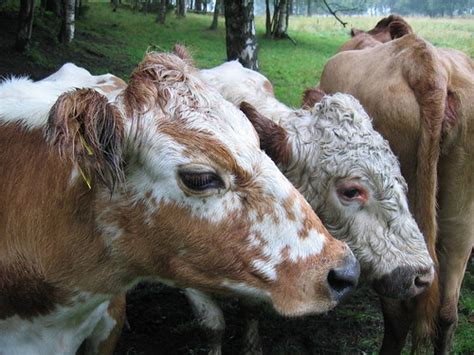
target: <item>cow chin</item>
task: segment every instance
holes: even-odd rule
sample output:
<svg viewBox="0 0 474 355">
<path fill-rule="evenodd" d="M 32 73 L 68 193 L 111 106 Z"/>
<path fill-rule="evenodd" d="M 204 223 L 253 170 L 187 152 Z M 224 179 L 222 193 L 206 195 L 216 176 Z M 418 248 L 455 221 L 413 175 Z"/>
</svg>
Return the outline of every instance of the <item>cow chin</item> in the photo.
<svg viewBox="0 0 474 355">
<path fill-rule="evenodd" d="M 431 285 L 434 279 L 434 268 L 432 267 L 424 269 L 418 269 L 408 266 L 399 266 L 390 272 L 377 279 L 372 282 L 373 287 L 379 295 L 386 297 L 402 300 L 412 298 L 426 291 Z"/>
<path fill-rule="evenodd" d="M 335 300 L 319 301 L 316 300 L 307 302 L 291 300 L 290 302 L 282 302 L 278 299 L 273 299 L 273 305 L 274 309 L 281 315 L 288 317 L 296 317 L 305 315 L 318 314 L 323 313 L 329 311 L 335 307 L 339 303 Z"/>
</svg>

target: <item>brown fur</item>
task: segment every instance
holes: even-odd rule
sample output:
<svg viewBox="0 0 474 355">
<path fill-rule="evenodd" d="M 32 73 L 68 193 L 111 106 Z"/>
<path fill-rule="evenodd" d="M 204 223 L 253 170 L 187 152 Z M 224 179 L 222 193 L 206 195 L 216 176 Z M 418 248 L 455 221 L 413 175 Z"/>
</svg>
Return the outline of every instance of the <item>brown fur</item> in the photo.
<svg viewBox="0 0 474 355">
<path fill-rule="evenodd" d="M 270 81 L 266 80 L 263 85 L 263 88 L 264 92 L 265 92 L 271 96 L 274 96 L 274 90 L 273 86 Z"/>
<path fill-rule="evenodd" d="M 77 163 L 79 167 L 86 175 L 86 179 L 95 177 L 112 190 L 117 183 L 123 181 L 122 152 L 124 141 L 124 125 L 123 118 L 115 107 L 107 101 L 106 97 L 91 89 L 83 89 L 70 93 L 66 93 L 60 96 L 50 112 L 48 124 L 46 128 L 46 135 L 50 143 L 58 147 L 60 155 Z"/>
<path fill-rule="evenodd" d="M 188 50 L 184 45 L 180 44 L 176 44 L 174 47 L 174 52 L 175 54 L 189 65 L 194 65 L 194 62 L 191 55 Z"/>
<path fill-rule="evenodd" d="M 143 114 L 154 108 L 157 104 L 163 109 L 169 99 L 170 94 L 168 85 L 175 82 L 185 82 L 189 80 L 187 73 L 192 73 L 197 70 L 184 60 L 176 56 L 165 57 L 152 52 L 146 54 L 144 59 L 132 73 L 127 89 L 123 93 L 126 112 L 128 117 Z M 179 94 L 192 100 L 193 94 L 190 89 L 185 87 L 188 92 L 182 92 Z M 185 54 L 180 54 L 186 57 Z"/>
<path fill-rule="evenodd" d="M 287 133 L 284 129 L 269 119 L 260 114 L 253 106 L 246 102 L 242 102 L 240 108 L 247 116 L 257 132 L 260 139 L 260 146 L 276 164 L 281 164 L 284 166 L 288 165 L 291 158 L 291 146 L 288 141 Z"/>
<path fill-rule="evenodd" d="M 472 63 L 465 66 L 469 61 L 458 52 L 454 55 L 443 50 L 438 50 L 422 39 L 412 34 L 405 34 L 402 38 L 375 46 L 370 45 L 358 52 L 353 51 L 339 54 L 328 62 L 323 72 L 320 86 L 329 93 L 340 91 L 349 93 L 357 97 L 368 112 L 374 119 L 374 125 L 389 141 L 393 150 L 400 157 L 403 173 L 409 185 L 409 198 L 417 221 L 424 235 L 432 258 L 436 262 L 437 221 L 438 167 L 442 146 L 444 151 L 449 151 L 459 137 L 461 110 L 460 90 L 465 90 L 473 85 L 466 82 L 466 78 L 472 75 Z M 439 305 L 438 278 L 425 294 L 418 297 L 416 316 L 415 337 L 421 341 L 426 335 L 433 335 L 435 328 L 434 323 Z M 346 50 L 360 49 L 357 36 L 341 47 Z M 461 76 L 463 66 L 471 69 L 471 74 L 465 73 Z M 390 92 L 390 100 L 380 96 L 382 92 Z M 387 20 L 379 28 L 386 27 Z M 360 35 L 366 37 L 368 32 Z"/>
<path fill-rule="evenodd" d="M 411 27 L 400 15 L 393 14 L 389 16 L 380 20 L 372 30 L 366 32 L 377 40 L 383 43 L 387 42 L 393 39 L 399 38 L 407 34 L 414 33 Z"/>
<path fill-rule="evenodd" d="M 26 319 L 52 311 L 55 305 L 67 305 L 77 289 L 95 291 L 115 284 L 114 272 L 101 265 L 108 259 L 108 252 L 99 239 L 94 238 L 93 208 L 92 203 L 93 191 L 89 191 L 81 181 L 71 184 L 72 163 L 60 159 L 58 152 L 47 145 L 40 130 L 26 131 L 16 124 L 0 126 L 0 207 L 0 254 L 1 265 L 0 282 L 5 296 L 0 299 L 0 318 L 4 318 L 16 312 Z M 107 278 L 101 278 L 106 271 L 111 271 Z M 69 267 L 63 267 L 66 259 Z"/>
<path fill-rule="evenodd" d="M 325 92 L 318 87 L 314 88 L 309 88 L 304 91 L 302 102 L 302 108 L 308 110 L 312 108 L 315 104 L 320 102 L 322 98 L 326 95 Z"/>
</svg>

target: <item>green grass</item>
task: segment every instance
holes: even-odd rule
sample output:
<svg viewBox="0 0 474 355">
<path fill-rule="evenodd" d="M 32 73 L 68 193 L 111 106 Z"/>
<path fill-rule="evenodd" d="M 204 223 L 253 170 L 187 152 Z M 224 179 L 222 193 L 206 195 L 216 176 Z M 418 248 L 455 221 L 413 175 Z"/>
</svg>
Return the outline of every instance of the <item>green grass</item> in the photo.
<svg viewBox="0 0 474 355">
<path fill-rule="evenodd" d="M 226 58 L 224 21 L 221 17 L 217 32 L 208 30 L 211 20 L 211 15 L 197 15 L 189 13 L 186 19 L 178 19 L 170 13 L 164 26 L 155 22 L 155 14 L 133 13 L 125 8 L 112 13 L 109 3 L 88 3 L 85 15 L 77 21 L 77 39 L 69 46 L 62 46 L 57 42 L 55 31 L 60 25 L 51 14 L 36 17 L 33 40 L 30 50 L 21 58 L 22 64 L 52 72 L 67 60 L 86 67 L 94 74 L 110 72 L 127 79 L 134 67 L 142 58 L 148 48 L 170 50 L 177 41 L 188 46 L 199 68 L 208 68 L 223 63 Z M 348 38 L 349 28 L 355 27 L 367 30 L 373 27 L 379 18 L 352 17 L 347 19 L 349 26 L 344 29 L 332 18 L 296 18 L 291 18 L 289 34 L 297 42 L 297 46 L 286 40 L 276 41 L 264 38 L 264 19 L 259 17 L 256 22 L 259 45 L 259 60 L 261 72 L 271 80 L 275 87 L 277 97 L 286 104 L 299 106 L 302 93 L 305 88 L 313 86 L 318 82 L 324 64 Z M 447 19 L 407 18 L 409 22 L 417 33 L 436 45 L 459 49 L 474 57 L 474 19 Z M 454 353 L 459 354 L 474 352 L 474 268 L 471 262 L 460 298 L 459 314 L 460 320 L 456 335 Z M 363 340 L 362 348 L 375 351 L 379 340 L 370 337 Z M 364 321 L 368 312 L 353 312 L 354 319 Z"/>
<path fill-rule="evenodd" d="M 217 31 L 208 30 L 212 16 L 189 14 L 185 20 L 181 20 L 170 14 L 165 25 L 161 26 L 156 23 L 154 14 L 131 13 L 123 9 L 113 14 L 108 4 L 88 4 L 93 10 L 89 11 L 86 20 L 78 22 L 78 30 L 100 37 L 109 36 L 120 40 L 124 44 L 122 48 L 111 47 L 107 48 L 102 47 L 102 52 L 108 57 L 114 57 L 116 51 L 127 54 L 134 63 L 140 61 L 145 50 L 150 46 L 168 50 L 177 42 L 183 43 L 190 47 L 198 67 L 205 68 L 220 64 L 226 59 L 225 34 L 222 17 Z M 347 40 L 349 29 L 345 29 L 332 18 L 315 18 L 295 17 L 290 20 L 290 35 L 297 42 L 296 46 L 286 39 L 277 41 L 264 38 L 264 18 L 257 17 L 257 31 L 259 43 L 259 57 L 260 71 L 271 79 L 275 87 L 277 97 L 285 103 L 296 106 L 300 104 L 301 96 L 304 89 L 318 83 L 323 66 L 336 51 L 339 46 Z M 474 21 L 466 19 L 442 19 L 410 18 L 409 20 L 416 32 L 425 37 L 436 45 L 454 47 L 474 55 Z M 370 29 L 376 22 L 375 18 L 354 17 L 349 19 L 349 26 Z M 129 73 L 119 73 L 125 76 Z"/>
</svg>

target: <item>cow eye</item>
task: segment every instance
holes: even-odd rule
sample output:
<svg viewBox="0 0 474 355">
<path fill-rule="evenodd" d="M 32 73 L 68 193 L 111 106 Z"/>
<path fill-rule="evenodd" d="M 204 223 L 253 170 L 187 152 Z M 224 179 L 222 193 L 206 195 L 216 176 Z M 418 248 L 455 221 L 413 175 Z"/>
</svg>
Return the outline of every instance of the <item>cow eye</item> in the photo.
<svg viewBox="0 0 474 355">
<path fill-rule="evenodd" d="M 201 192 L 212 189 L 224 189 L 225 185 L 221 178 L 217 174 L 213 172 L 199 172 L 183 171 L 179 171 L 178 174 L 180 179 L 185 186 L 189 189 L 194 191 Z"/>
<path fill-rule="evenodd" d="M 361 191 L 359 189 L 355 188 L 350 188 L 348 189 L 344 189 L 341 193 L 344 197 L 348 199 L 352 199 L 356 198 L 361 195 Z"/>
<path fill-rule="evenodd" d="M 341 184 L 337 189 L 337 193 L 340 199 L 344 202 L 351 202 L 356 201 L 360 203 L 365 203 L 368 198 L 368 191 L 363 187 L 358 184 L 354 184 L 348 183 L 350 184 Z"/>
</svg>

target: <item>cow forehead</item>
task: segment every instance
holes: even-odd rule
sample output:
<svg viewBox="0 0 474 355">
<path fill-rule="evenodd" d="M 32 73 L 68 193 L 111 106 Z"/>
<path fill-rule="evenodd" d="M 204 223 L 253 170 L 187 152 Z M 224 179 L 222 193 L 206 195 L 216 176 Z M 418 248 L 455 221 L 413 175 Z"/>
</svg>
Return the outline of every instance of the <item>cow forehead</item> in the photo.
<svg viewBox="0 0 474 355">
<path fill-rule="evenodd" d="M 171 113 L 157 120 L 157 131 L 172 138 L 175 142 L 188 149 L 183 150 L 190 157 L 199 158 L 199 155 L 220 163 L 231 170 L 242 170 L 251 174 L 255 167 L 262 158 L 259 146 L 259 139 L 253 127 L 244 114 L 228 102 L 222 99 L 219 95 L 215 101 L 209 100 L 207 107 L 179 107 Z"/>
</svg>

